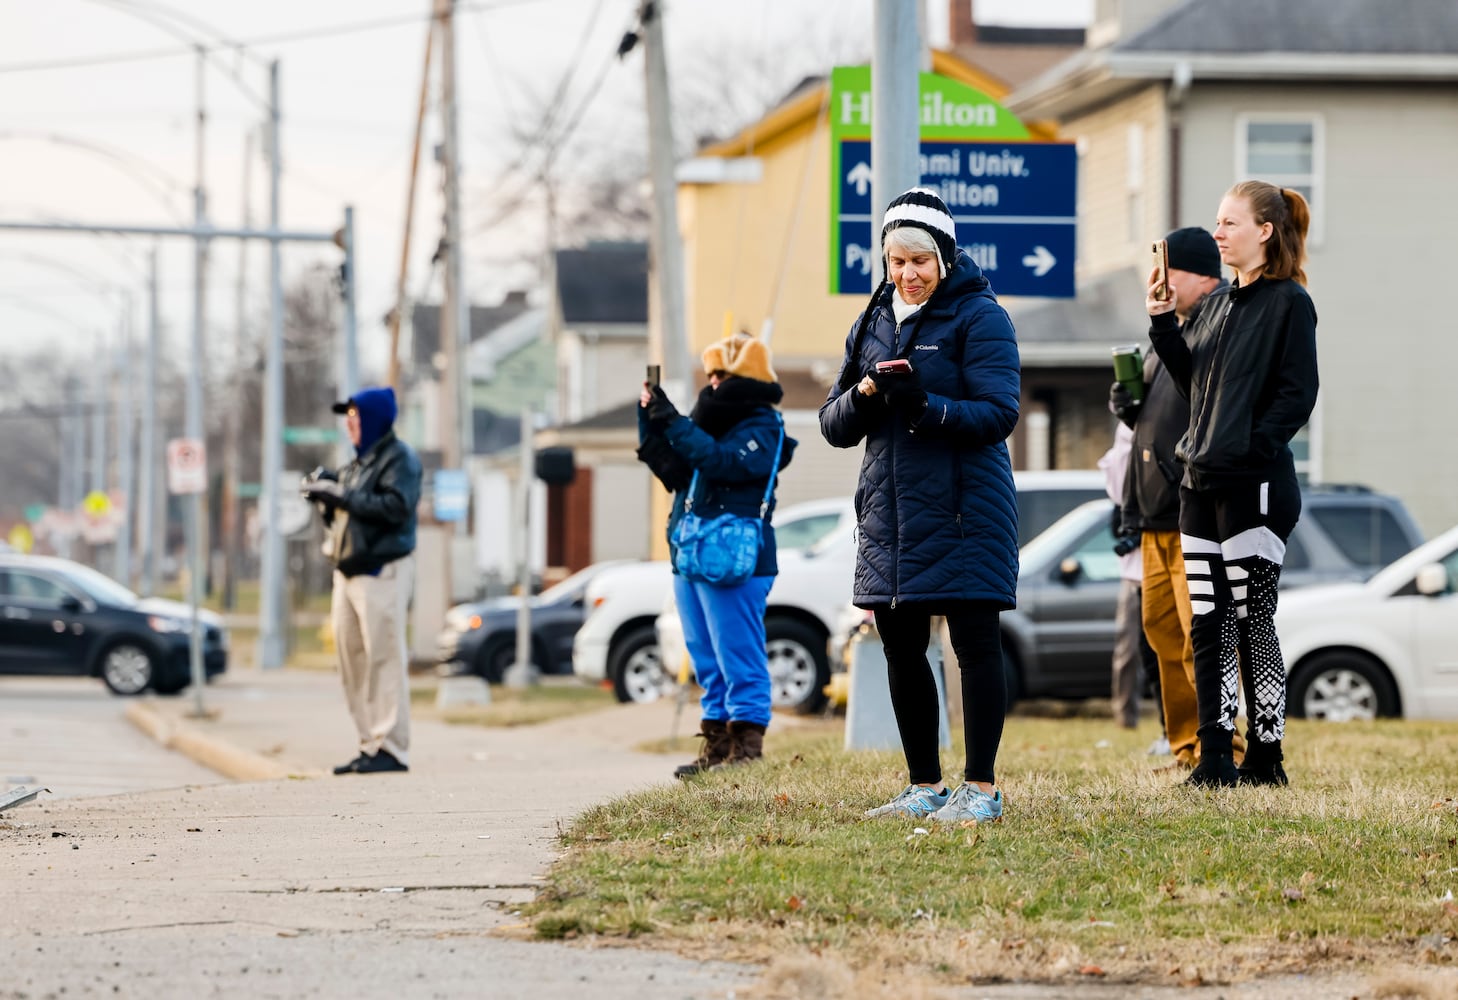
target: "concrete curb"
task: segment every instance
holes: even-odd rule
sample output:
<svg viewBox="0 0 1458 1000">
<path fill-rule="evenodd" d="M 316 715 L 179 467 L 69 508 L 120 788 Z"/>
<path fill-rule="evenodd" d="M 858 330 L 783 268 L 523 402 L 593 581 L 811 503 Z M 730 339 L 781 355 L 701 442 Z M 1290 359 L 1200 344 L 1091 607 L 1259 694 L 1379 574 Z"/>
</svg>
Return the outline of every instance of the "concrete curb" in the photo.
<svg viewBox="0 0 1458 1000">
<path fill-rule="evenodd" d="M 145 701 L 136 701 L 129 704 L 124 713 L 126 719 L 161 746 L 181 753 L 190 759 L 230 779 L 240 781 L 264 781 L 288 778 L 293 772 L 278 762 L 201 732 L 190 726 L 167 718 L 164 714 Z"/>
</svg>

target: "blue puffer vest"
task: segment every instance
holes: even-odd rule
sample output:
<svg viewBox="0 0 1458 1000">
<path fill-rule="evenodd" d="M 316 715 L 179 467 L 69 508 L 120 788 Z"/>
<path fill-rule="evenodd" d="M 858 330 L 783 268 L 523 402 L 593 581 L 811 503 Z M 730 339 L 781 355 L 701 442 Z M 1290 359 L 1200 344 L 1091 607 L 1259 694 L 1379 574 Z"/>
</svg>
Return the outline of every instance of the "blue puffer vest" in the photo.
<svg viewBox="0 0 1458 1000">
<path fill-rule="evenodd" d="M 954 264 L 926 304 L 899 328 L 889 303 L 895 292 L 888 284 L 868 309 L 866 329 L 856 345 L 859 317 L 847 339 L 842 374 L 819 413 L 822 432 L 830 445 L 849 448 L 867 442 L 854 503 L 859 524 L 859 547 L 854 586 L 854 603 L 863 606 L 984 599 L 1008 608 L 1015 607 L 1018 566 L 1016 493 L 1005 441 L 1017 423 L 1020 394 L 1020 363 L 1013 326 L 975 261 L 961 251 Z M 853 401 L 854 385 L 881 360 L 909 358 L 928 395 L 928 405 L 913 428 L 906 417 L 887 408 L 879 396 Z"/>
</svg>

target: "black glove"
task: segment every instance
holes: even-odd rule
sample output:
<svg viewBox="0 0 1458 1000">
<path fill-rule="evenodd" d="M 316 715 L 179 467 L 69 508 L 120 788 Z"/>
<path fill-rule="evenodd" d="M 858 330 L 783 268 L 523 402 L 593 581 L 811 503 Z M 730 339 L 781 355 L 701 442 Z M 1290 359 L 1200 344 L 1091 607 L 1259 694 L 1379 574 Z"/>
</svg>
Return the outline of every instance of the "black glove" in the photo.
<svg viewBox="0 0 1458 1000">
<path fill-rule="evenodd" d="M 658 428 L 666 427 L 681 415 L 660 386 L 653 386 L 650 391 L 651 398 L 647 408 L 647 413 L 650 424 Z"/>
<path fill-rule="evenodd" d="M 888 406 L 903 413 L 914 420 L 920 416 L 927 404 L 927 394 L 922 386 L 919 374 L 915 370 L 903 372 L 872 372 L 871 376 L 877 387 L 879 393 L 884 395 Z"/>
<path fill-rule="evenodd" d="M 336 507 L 341 506 L 347 490 L 337 481 L 322 479 L 314 479 L 306 482 L 303 492 L 306 499 L 323 504 L 327 507 Z"/>
<path fill-rule="evenodd" d="M 693 471 L 687 460 L 680 455 L 663 436 L 649 436 L 637 450 L 637 456 L 663 484 L 671 492 L 680 492 L 690 484 Z"/>
<path fill-rule="evenodd" d="M 1138 548 L 1141 543 L 1141 532 L 1138 527 L 1127 522 L 1124 518 L 1124 513 L 1121 507 L 1115 506 L 1111 514 L 1111 530 L 1114 537 L 1114 543 L 1112 550 L 1116 556 L 1122 557 Z"/>
<path fill-rule="evenodd" d="M 1111 411 L 1120 421 L 1128 426 L 1132 427 L 1137 420 L 1142 408 L 1142 400 L 1135 400 L 1124 385 L 1120 381 L 1116 381 L 1111 385 L 1109 397 L 1109 406 Z"/>
</svg>

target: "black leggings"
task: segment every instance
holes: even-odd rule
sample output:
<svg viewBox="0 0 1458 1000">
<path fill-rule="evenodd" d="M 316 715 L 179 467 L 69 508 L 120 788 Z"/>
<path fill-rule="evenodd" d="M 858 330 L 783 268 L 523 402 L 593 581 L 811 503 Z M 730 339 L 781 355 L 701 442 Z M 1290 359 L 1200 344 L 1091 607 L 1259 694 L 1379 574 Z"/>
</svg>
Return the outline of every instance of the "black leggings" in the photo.
<svg viewBox="0 0 1458 1000">
<path fill-rule="evenodd" d="M 926 655 L 930 637 L 931 608 L 912 602 L 893 609 L 881 606 L 874 611 L 887 662 L 890 695 L 912 783 L 933 784 L 942 780 L 939 752 L 939 714 L 936 681 Z M 947 618 L 952 646 L 960 667 L 966 759 L 965 779 L 993 783 L 995 762 L 1007 708 L 1007 688 L 1002 656 L 998 605 L 991 602 L 969 601 L 936 605 Z"/>
<path fill-rule="evenodd" d="M 1230 753 L 1238 708 L 1237 649 L 1243 670 L 1248 719 L 1247 752 L 1257 743 L 1279 745 L 1283 737 L 1286 708 L 1286 672 L 1274 624 L 1278 587 L 1287 541 L 1300 515 L 1300 488 L 1292 471 L 1264 480 L 1204 492 L 1181 488 L 1180 532 L 1192 610 L 1191 628 L 1201 754 Z"/>
</svg>

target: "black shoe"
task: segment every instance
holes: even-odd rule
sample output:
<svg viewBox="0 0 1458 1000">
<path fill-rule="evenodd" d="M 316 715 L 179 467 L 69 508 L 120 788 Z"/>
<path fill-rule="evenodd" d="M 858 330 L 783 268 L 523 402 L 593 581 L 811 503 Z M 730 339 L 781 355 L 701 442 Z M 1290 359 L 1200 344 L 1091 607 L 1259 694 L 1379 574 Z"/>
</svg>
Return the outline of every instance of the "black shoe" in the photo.
<svg viewBox="0 0 1458 1000">
<path fill-rule="evenodd" d="M 1232 752 L 1205 754 L 1184 782 L 1186 786 L 1201 788 L 1235 787 L 1239 779 L 1239 773 L 1234 763 Z"/>
<path fill-rule="evenodd" d="M 1289 781 L 1282 765 L 1283 754 L 1280 742 L 1268 743 L 1248 740 L 1247 751 L 1238 772 L 1240 784 L 1256 786 L 1288 786 Z"/>
<path fill-rule="evenodd" d="M 1238 781 L 1240 785 L 1261 786 L 1289 786 L 1289 781 L 1281 762 L 1275 762 L 1263 767 L 1255 768 L 1242 766 L 1238 771 Z"/>
<path fill-rule="evenodd" d="M 408 772 L 408 766 L 401 762 L 388 751 L 382 749 L 373 755 L 365 757 L 355 770 L 359 774 L 397 772 Z"/>
<path fill-rule="evenodd" d="M 366 754 L 361 753 L 354 759 L 346 763 L 333 768 L 333 774 L 338 775 L 357 773 L 362 765 L 369 759 Z"/>
</svg>

